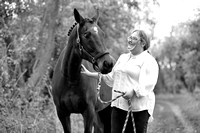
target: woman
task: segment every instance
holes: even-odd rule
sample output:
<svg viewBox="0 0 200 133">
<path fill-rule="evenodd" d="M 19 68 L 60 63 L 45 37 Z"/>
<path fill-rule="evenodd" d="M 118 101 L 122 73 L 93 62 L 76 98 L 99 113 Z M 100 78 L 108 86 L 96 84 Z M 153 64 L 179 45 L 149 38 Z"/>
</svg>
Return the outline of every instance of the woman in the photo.
<svg viewBox="0 0 200 133">
<path fill-rule="evenodd" d="M 150 45 L 149 39 L 143 30 L 134 30 L 128 38 L 128 47 L 129 53 L 122 54 L 118 59 L 115 65 L 110 73 L 105 75 L 102 75 L 102 79 L 106 82 L 106 84 L 113 88 L 112 91 L 112 98 L 114 98 L 120 94 L 113 90 L 121 91 L 125 93 L 125 95 L 119 98 L 115 101 L 111 103 L 112 110 L 111 119 L 111 133 L 121 133 L 123 128 L 129 106 L 130 105 L 132 110 L 136 129 L 136 133 L 147 133 L 147 128 L 149 117 L 152 117 L 155 104 L 155 95 L 153 91 L 157 81 L 158 75 L 158 65 L 154 57 L 147 51 Z M 125 133 L 133 133 L 133 127 L 131 115 L 130 114 L 127 124 L 126 128 Z M 83 65 L 82 73 L 83 73 L 91 77 L 97 78 L 99 77 L 98 73 L 88 71 Z"/>
</svg>

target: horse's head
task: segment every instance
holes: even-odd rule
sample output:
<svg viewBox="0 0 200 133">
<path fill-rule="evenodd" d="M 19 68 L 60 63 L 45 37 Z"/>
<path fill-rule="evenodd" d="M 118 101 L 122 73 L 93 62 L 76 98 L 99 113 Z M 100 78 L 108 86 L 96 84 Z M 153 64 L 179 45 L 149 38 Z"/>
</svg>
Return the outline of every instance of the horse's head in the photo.
<svg viewBox="0 0 200 133">
<path fill-rule="evenodd" d="M 77 38 L 76 42 L 78 47 L 77 46 L 81 58 L 85 59 L 92 63 L 95 70 L 100 72 L 104 74 L 108 73 L 111 71 L 114 64 L 113 61 L 113 59 L 107 51 L 104 43 L 104 37 L 105 37 L 104 33 L 97 24 L 97 22 L 99 18 L 99 13 L 97 9 L 97 15 L 90 19 L 91 18 L 83 18 L 75 8 L 74 10 L 74 17 L 77 23 L 77 29 L 76 27 L 77 33 Z"/>
</svg>

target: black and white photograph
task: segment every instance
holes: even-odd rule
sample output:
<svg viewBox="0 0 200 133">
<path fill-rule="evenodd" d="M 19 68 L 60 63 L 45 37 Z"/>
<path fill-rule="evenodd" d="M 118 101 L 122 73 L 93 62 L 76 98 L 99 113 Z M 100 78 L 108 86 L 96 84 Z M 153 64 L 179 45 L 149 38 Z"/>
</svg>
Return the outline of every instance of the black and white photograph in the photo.
<svg viewBox="0 0 200 133">
<path fill-rule="evenodd" d="M 0 133 L 200 133 L 200 11 L 200 0 L 0 0 Z"/>
</svg>

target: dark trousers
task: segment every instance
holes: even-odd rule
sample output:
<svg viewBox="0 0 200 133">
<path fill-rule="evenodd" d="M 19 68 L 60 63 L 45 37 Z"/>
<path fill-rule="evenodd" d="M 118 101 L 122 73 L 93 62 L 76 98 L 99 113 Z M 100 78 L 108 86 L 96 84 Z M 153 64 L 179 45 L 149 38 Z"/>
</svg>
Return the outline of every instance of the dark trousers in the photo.
<svg viewBox="0 0 200 133">
<path fill-rule="evenodd" d="M 125 111 L 115 107 L 112 107 L 111 120 L 111 133 L 122 133 L 122 130 L 126 119 L 127 111 Z M 133 112 L 133 113 L 135 125 L 136 131 L 136 133 L 147 133 L 147 130 L 148 120 L 150 116 L 147 110 L 143 110 L 145 111 Z M 126 127 L 125 133 L 134 133 L 133 131 L 133 127 L 131 114 L 130 113 L 129 117 Z"/>
<path fill-rule="evenodd" d="M 111 133 L 111 105 L 108 105 L 106 108 L 98 112 L 101 122 L 104 124 L 104 133 Z"/>
</svg>

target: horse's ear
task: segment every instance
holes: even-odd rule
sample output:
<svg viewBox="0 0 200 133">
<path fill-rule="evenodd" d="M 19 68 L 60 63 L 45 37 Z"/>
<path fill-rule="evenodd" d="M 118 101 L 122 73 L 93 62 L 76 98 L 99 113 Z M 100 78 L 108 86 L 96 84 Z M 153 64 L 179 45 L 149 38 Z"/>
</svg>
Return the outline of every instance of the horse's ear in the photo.
<svg viewBox="0 0 200 133">
<path fill-rule="evenodd" d="M 92 18 L 94 22 L 96 22 L 97 23 L 100 15 L 99 10 L 97 7 L 96 11 L 96 15 Z"/>
<path fill-rule="evenodd" d="M 81 23 L 83 20 L 83 18 L 79 13 L 75 7 L 74 12 L 74 17 L 77 23 Z"/>
</svg>

